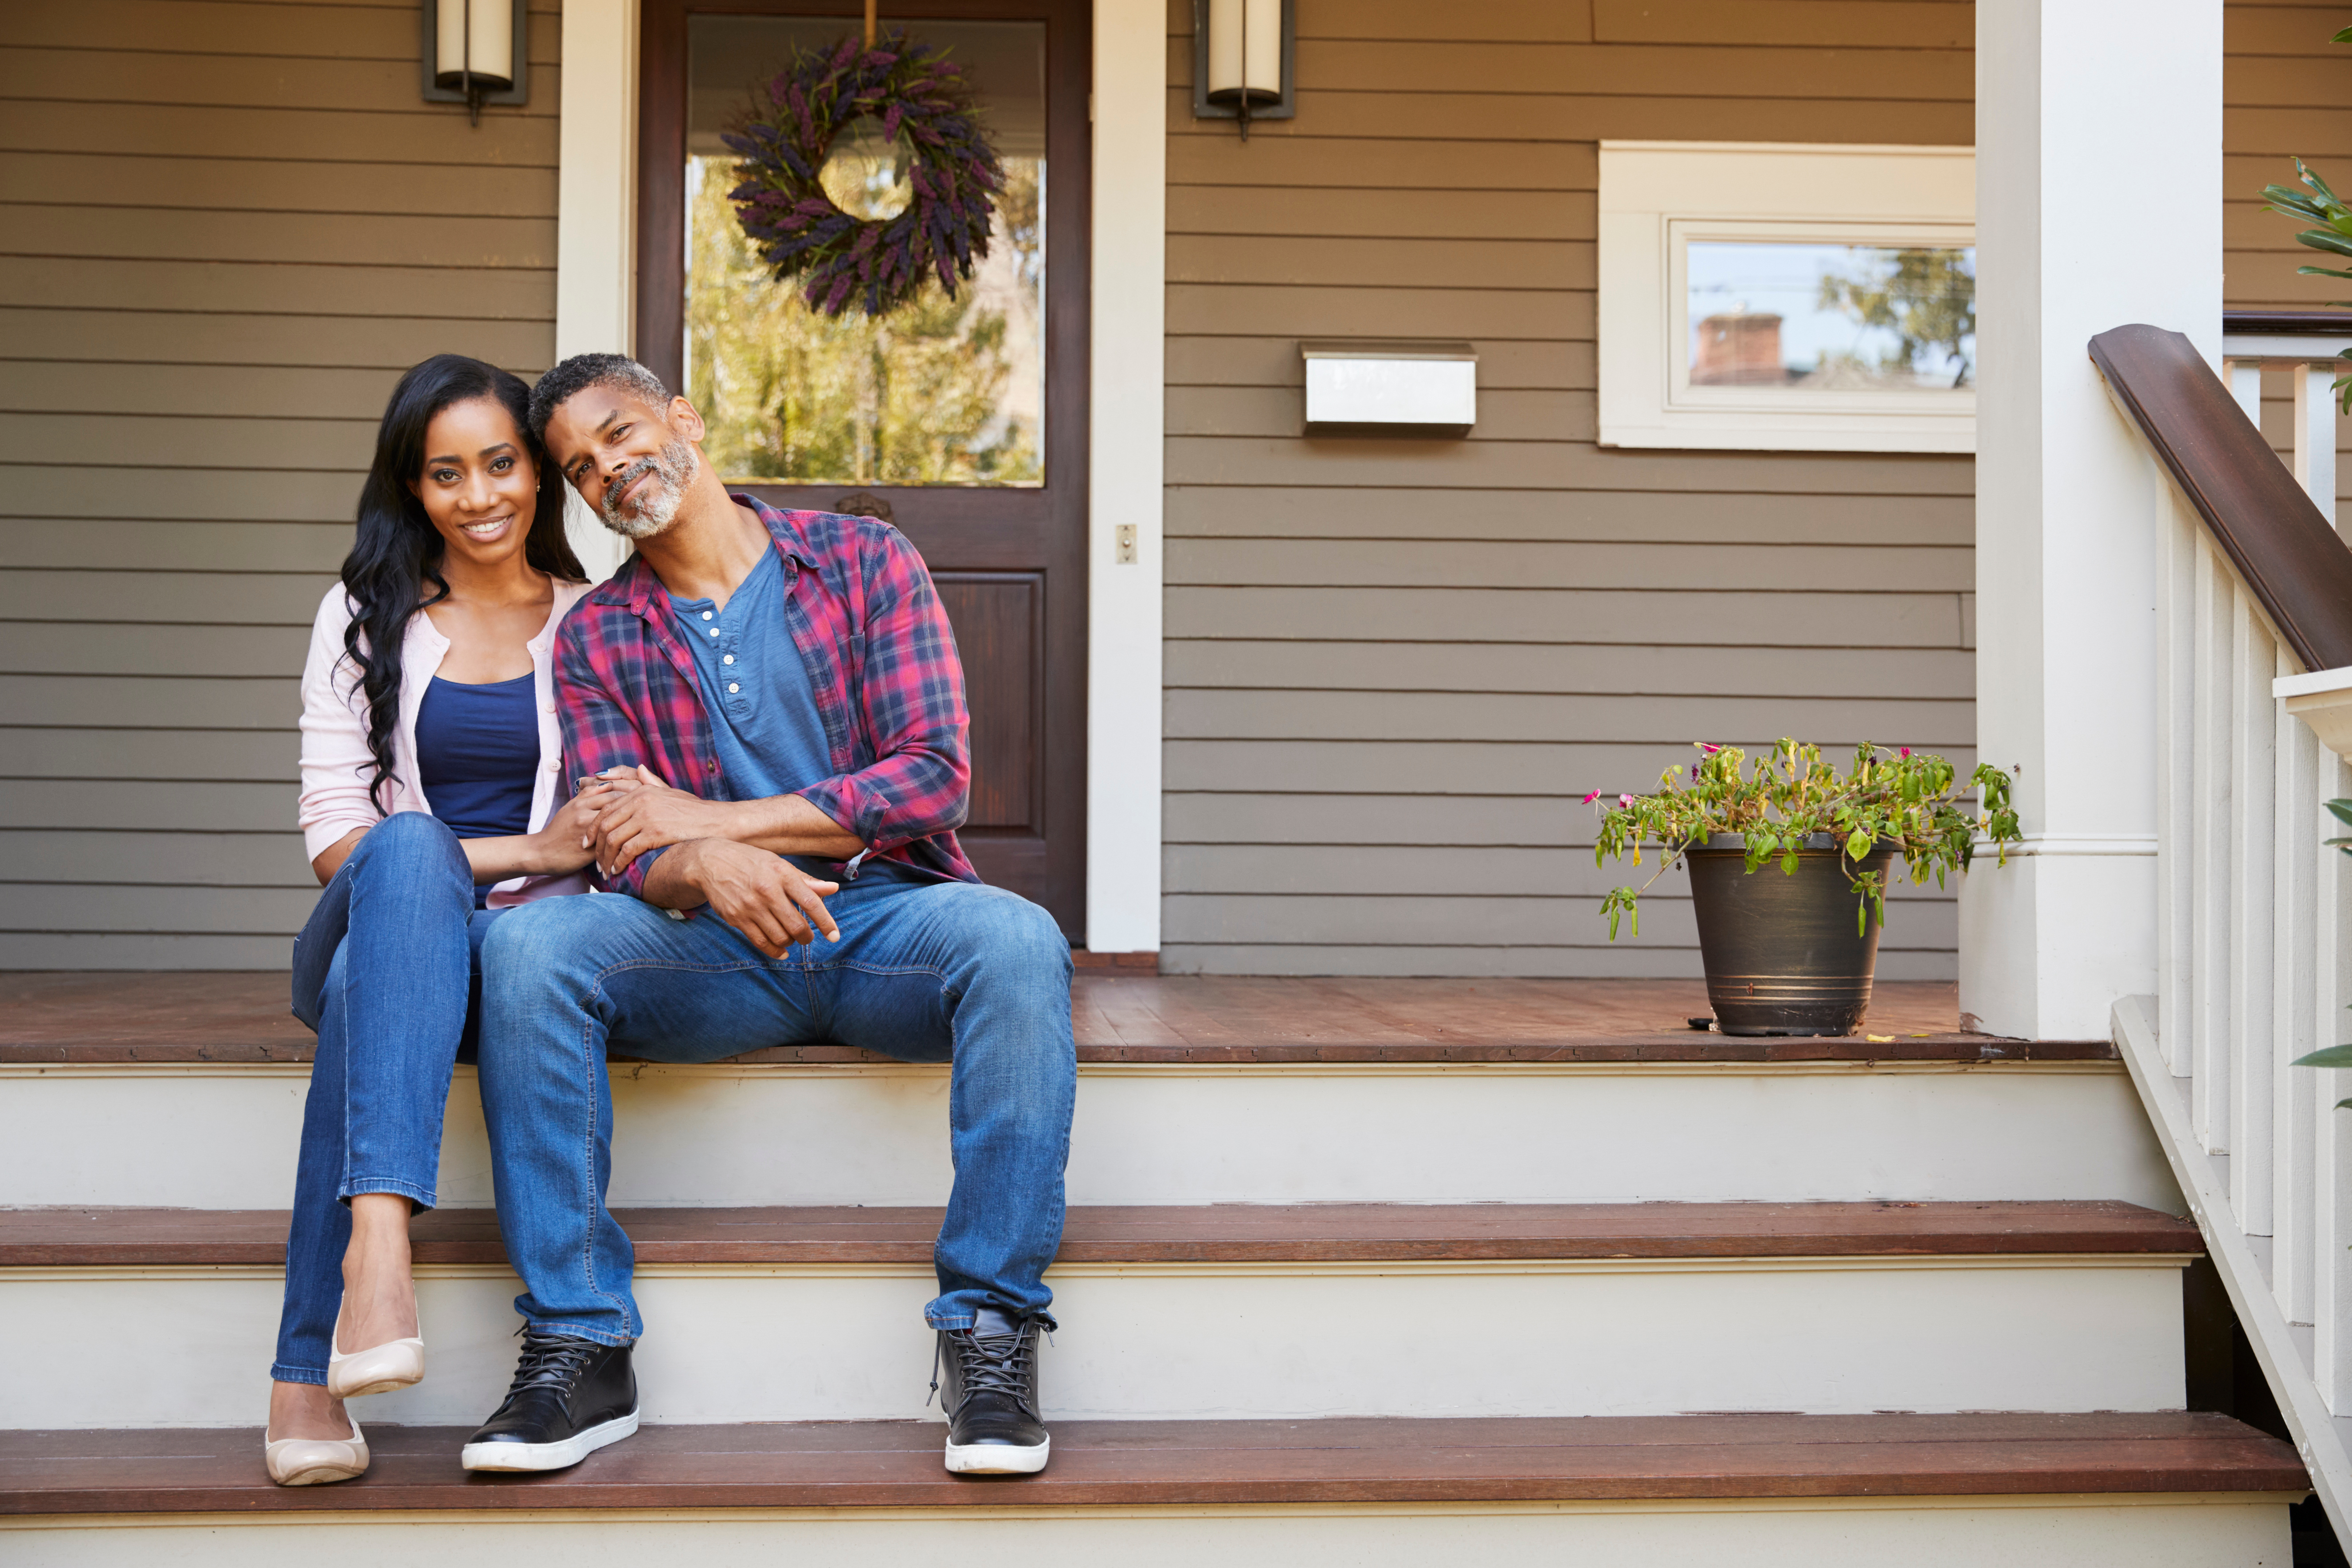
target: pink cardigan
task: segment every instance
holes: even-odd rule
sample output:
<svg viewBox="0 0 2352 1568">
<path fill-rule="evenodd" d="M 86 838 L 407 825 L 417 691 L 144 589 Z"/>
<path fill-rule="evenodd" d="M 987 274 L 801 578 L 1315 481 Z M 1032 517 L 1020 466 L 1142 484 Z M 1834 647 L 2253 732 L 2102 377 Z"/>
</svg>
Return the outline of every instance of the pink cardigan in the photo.
<svg viewBox="0 0 2352 1568">
<path fill-rule="evenodd" d="M 324 595 L 315 619 L 302 684 L 299 823 L 312 858 L 355 829 L 372 826 L 382 816 L 369 796 L 372 759 L 366 742 L 365 701 L 342 642 L 353 609 L 339 583 Z M 388 811 L 429 811 L 417 771 L 414 726 L 423 696 L 451 646 L 422 610 L 412 616 L 404 637 L 403 683 L 393 742 L 394 771 L 383 790 Z M 541 763 L 534 786 L 529 831 L 540 831 L 569 790 L 563 787 L 562 746 L 551 670 L 551 651 L 556 627 L 592 585 L 557 582 L 550 618 L 528 645 L 532 662 Z M 551 895 L 586 892 L 590 886 L 584 870 L 558 877 L 519 877 L 495 884 L 487 902 L 495 909 Z"/>
</svg>

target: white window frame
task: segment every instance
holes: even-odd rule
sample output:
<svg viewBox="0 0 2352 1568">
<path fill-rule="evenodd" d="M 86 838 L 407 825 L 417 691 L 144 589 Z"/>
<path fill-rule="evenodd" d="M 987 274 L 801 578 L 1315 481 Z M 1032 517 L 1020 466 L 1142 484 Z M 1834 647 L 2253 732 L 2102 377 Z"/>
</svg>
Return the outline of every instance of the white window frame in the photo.
<svg viewBox="0 0 2352 1568">
<path fill-rule="evenodd" d="M 1602 141 L 1600 146 L 1598 244 L 1599 440 L 1603 447 L 1973 453 L 1976 391 L 1813 393 L 1751 387 L 1691 387 L 1688 368 L 1687 247 L 1694 239 L 1962 247 L 1975 244 L 1974 149 L 1970 147 Z"/>
</svg>

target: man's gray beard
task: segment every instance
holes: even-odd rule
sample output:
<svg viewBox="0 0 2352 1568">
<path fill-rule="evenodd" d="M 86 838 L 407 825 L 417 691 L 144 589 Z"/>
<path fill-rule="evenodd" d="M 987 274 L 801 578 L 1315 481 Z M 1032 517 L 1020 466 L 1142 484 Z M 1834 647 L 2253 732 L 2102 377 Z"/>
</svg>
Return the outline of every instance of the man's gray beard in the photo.
<svg viewBox="0 0 2352 1568">
<path fill-rule="evenodd" d="M 613 531 L 634 541 L 658 535 L 674 522 L 688 488 L 698 470 L 696 450 L 682 439 L 675 438 L 662 447 L 658 455 L 639 459 L 607 487 L 604 500 L 598 509 L 602 521 Z M 653 490 L 632 499 L 624 510 L 613 500 L 645 473 L 652 474 Z"/>
</svg>

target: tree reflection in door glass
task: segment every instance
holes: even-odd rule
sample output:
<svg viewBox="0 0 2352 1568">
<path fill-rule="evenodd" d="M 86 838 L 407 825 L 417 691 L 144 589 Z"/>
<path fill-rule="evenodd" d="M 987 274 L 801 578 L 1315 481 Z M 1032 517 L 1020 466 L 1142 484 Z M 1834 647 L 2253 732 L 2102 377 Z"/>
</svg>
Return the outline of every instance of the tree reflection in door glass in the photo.
<svg viewBox="0 0 2352 1568">
<path fill-rule="evenodd" d="M 870 320 L 854 307 L 835 318 L 811 309 L 793 286 L 774 283 L 738 225 L 726 194 L 736 185 L 732 159 L 713 145 L 726 118 L 773 68 L 745 69 L 742 61 L 787 58 L 786 37 L 811 26 L 782 18 L 696 17 L 691 43 L 693 86 L 687 178 L 686 389 L 711 427 L 705 448 L 729 481 L 1033 487 L 1042 483 L 1044 198 L 1041 30 L 1016 24 L 919 23 L 918 36 L 945 45 L 976 73 L 1006 174 L 987 253 L 951 300 L 934 279 L 900 310 Z M 888 168 L 893 145 L 870 136 L 858 143 L 859 181 L 878 198 L 904 175 Z"/>
</svg>

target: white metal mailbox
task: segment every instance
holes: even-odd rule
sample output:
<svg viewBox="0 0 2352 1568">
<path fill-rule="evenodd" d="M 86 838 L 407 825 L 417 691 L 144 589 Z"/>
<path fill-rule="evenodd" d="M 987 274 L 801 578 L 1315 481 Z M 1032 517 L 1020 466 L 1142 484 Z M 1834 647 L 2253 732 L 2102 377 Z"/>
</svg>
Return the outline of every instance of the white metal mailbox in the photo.
<svg viewBox="0 0 2352 1568">
<path fill-rule="evenodd" d="M 1399 436 L 1454 437 L 1465 435 L 1475 421 L 1477 354 L 1470 343 L 1453 341 L 1302 341 L 1300 347 L 1305 365 L 1305 426 L 1307 434 L 1384 434 Z"/>
</svg>

